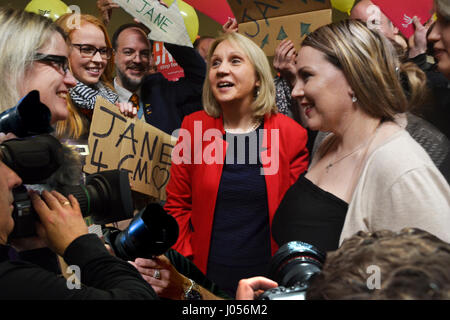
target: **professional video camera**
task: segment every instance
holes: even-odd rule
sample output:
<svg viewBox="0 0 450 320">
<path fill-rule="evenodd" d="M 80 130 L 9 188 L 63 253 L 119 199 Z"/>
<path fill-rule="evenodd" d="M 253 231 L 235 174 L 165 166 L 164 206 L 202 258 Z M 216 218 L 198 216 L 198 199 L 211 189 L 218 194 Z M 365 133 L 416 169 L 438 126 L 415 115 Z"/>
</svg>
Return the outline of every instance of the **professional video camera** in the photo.
<svg viewBox="0 0 450 320">
<path fill-rule="evenodd" d="M 66 196 L 73 194 L 78 199 L 83 217 L 91 216 L 95 224 L 104 224 L 133 218 L 133 205 L 127 171 L 113 170 L 98 173 L 87 176 L 85 185 L 61 185 L 57 190 Z M 65 161 L 63 147 L 57 139 L 50 135 L 39 135 L 39 136 L 7 140 L 0 145 L 0 154 L 2 161 L 20 176 L 24 184 L 45 184 L 48 179 Z M 14 198 L 14 205 L 13 218 L 15 222 L 15 227 L 10 238 L 21 238 L 36 235 L 35 224 L 38 216 L 33 207 L 26 187 L 22 185 L 13 190 Z"/>
<path fill-rule="evenodd" d="M 51 113 L 48 107 L 40 101 L 39 91 L 32 91 L 22 98 L 16 106 L 9 109 L 0 114 L 0 132 L 9 133 L 9 132 L 13 133 L 18 137 L 25 137 L 40 134 L 44 134 L 53 132 L 53 128 L 50 124 L 51 118 Z"/>
<path fill-rule="evenodd" d="M 178 224 L 174 218 L 165 212 L 161 205 L 157 203 L 150 203 L 134 217 L 127 229 L 123 231 L 113 228 L 104 228 L 104 234 L 105 242 L 110 245 L 117 257 L 127 261 L 133 261 L 137 258 L 150 258 L 164 253 L 176 242 L 179 232 Z"/>
<path fill-rule="evenodd" d="M 271 260 L 269 271 L 269 277 L 281 286 L 268 290 L 259 296 L 258 300 L 305 300 L 306 291 L 309 286 L 310 282 L 314 275 L 320 272 L 325 261 L 326 255 L 314 246 L 300 241 L 292 241 L 283 245 L 275 254 Z"/>
</svg>

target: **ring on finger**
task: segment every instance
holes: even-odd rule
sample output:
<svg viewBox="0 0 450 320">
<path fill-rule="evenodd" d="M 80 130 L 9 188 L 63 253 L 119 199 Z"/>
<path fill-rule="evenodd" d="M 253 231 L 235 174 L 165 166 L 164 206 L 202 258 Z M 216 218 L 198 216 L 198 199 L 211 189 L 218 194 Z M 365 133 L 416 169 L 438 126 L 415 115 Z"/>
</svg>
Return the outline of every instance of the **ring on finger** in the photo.
<svg viewBox="0 0 450 320">
<path fill-rule="evenodd" d="M 153 275 L 154 278 L 159 280 L 160 278 L 161 280 L 161 275 L 159 270 L 157 269 L 155 269 L 155 271 Z"/>
<path fill-rule="evenodd" d="M 70 205 L 70 202 L 66 200 L 67 201 L 65 201 L 61 204 L 64 206 Z"/>
</svg>

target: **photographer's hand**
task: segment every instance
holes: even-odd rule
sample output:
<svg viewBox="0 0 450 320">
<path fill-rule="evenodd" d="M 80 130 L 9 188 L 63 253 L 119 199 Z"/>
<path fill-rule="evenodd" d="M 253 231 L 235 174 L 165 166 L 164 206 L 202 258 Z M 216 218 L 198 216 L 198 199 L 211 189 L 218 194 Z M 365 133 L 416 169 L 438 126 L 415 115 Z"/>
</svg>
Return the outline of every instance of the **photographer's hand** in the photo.
<svg viewBox="0 0 450 320">
<path fill-rule="evenodd" d="M 43 191 L 41 196 L 34 192 L 31 195 L 32 204 L 39 216 L 41 222 L 38 226 L 37 231 L 39 236 L 47 242 L 49 247 L 58 255 L 63 256 L 65 250 L 74 240 L 80 236 L 88 233 L 88 228 L 82 216 L 78 202 L 74 196 L 69 195 L 68 199 L 57 191 Z"/>
<path fill-rule="evenodd" d="M 278 285 L 276 282 L 264 277 L 258 276 L 260 277 L 256 277 L 245 279 L 240 280 L 238 286 L 236 293 L 236 300 L 253 300 L 265 291 L 269 289 L 277 287 Z"/>
</svg>

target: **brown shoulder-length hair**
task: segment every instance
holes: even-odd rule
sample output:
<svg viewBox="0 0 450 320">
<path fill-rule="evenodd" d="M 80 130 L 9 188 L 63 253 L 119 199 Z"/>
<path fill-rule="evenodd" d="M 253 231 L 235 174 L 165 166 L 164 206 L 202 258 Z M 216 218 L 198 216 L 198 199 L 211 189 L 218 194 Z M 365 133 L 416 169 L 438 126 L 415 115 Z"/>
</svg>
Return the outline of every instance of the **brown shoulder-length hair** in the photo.
<svg viewBox="0 0 450 320">
<path fill-rule="evenodd" d="M 418 67 L 411 63 L 401 63 L 396 49 L 391 42 L 384 35 L 367 27 L 365 23 L 361 21 L 349 19 L 320 27 L 306 37 L 301 46 L 311 47 L 320 51 L 324 54 L 327 60 L 341 70 L 355 93 L 358 100 L 358 105 L 370 116 L 387 120 L 393 120 L 394 116 L 420 104 L 426 95 L 426 76 Z"/>
<path fill-rule="evenodd" d="M 88 14 L 68 13 L 69 14 L 62 15 L 55 23 L 63 29 L 67 34 L 70 40 L 73 33 L 79 27 L 89 23 L 94 25 L 100 28 L 104 34 L 106 45 L 111 48 L 112 46 L 106 27 L 101 20 L 94 16 Z M 56 133 L 58 137 L 68 137 L 76 139 L 80 137 L 85 131 L 84 124 L 80 112 L 69 97 L 68 99 L 68 107 L 69 115 L 67 119 L 63 121 L 59 121 L 56 126 Z M 113 82 L 114 66 L 114 56 L 111 56 L 102 75 L 101 75 L 100 80 L 103 84 L 113 90 L 114 90 Z M 80 25 L 76 25 L 78 21 Z"/>
</svg>

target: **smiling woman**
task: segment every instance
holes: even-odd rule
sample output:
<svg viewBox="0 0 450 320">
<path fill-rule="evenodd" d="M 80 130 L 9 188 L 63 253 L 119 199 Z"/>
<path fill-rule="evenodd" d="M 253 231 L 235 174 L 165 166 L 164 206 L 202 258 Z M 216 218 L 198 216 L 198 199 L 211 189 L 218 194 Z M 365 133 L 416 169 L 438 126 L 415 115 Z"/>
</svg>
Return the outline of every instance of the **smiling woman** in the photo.
<svg viewBox="0 0 450 320">
<path fill-rule="evenodd" d="M 39 236 L 19 239 L 10 237 L 15 224 L 13 217 L 13 189 L 22 184 L 21 178 L 0 160 L 0 300 L 85 299 L 103 300 L 108 299 L 156 299 L 155 293 L 130 264 L 111 255 L 96 235 L 88 234 L 88 228 L 84 220 L 77 199 L 72 195 L 66 197 L 56 191 L 37 193 L 31 191 L 29 195 L 33 208 L 39 217 L 36 222 Z M 0 84 L 0 101 L 2 106 L 13 106 L 21 96 L 31 90 L 39 90 L 42 101 L 50 108 L 53 121 L 65 118 L 66 103 L 65 98 L 69 88 L 75 85 L 75 80 L 68 69 L 67 61 L 69 50 L 64 32 L 50 20 L 42 16 L 14 9 L 0 9 Z M 67 265 L 81 266 L 83 277 L 76 277 L 83 281 L 83 290 L 74 290 L 56 269 L 50 270 L 54 254 L 47 249 L 41 248 L 44 243 L 56 253 L 64 258 Z M 20 253 L 18 259 L 11 260 L 6 253 L 9 249 L 9 244 Z"/>
<path fill-rule="evenodd" d="M 113 62 L 111 45 L 106 28 L 100 20 L 93 16 L 85 14 L 66 14 L 59 18 L 56 22 L 68 35 L 71 43 L 71 49 L 69 57 L 70 67 L 77 81 L 76 86 L 70 90 L 70 98 L 68 106 L 69 112 L 69 118 L 65 121 L 57 124 L 57 133 L 59 138 L 80 139 L 87 139 L 91 120 L 97 96 L 99 95 L 114 103 L 118 100 L 118 95 L 114 92 L 112 84 Z M 80 26 L 75 25 L 79 20 Z"/>
<path fill-rule="evenodd" d="M 75 80 L 67 68 L 67 62 L 69 51 L 66 34 L 48 19 L 33 14 L 6 9 L 2 9 L 2 14 L 0 24 L 0 35 L 10 35 L 0 37 L 0 74 L 4 75 L 0 79 L 0 106 L 2 111 L 14 106 L 21 97 L 33 90 L 39 90 L 41 101 L 51 110 L 51 124 L 67 118 L 66 97 L 69 89 L 75 85 Z"/>
<path fill-rule="evenodd" d="M 180 132 L 180 139 L 174 151 L 181 149 L 180 162 L 172 162 L 170 179 L 167 188 L 167 212 L 175 217 L 180 227 L 180 236 L 174 248 L 185 256 L 193 258 L 193 262 L 213 281 L 231 296 L 235 295 L 237 284 L 240 279 L 265 272 L 271 256 L 278 248 L 270 236 L 270 228 L 273 215 L 285 191 L 306 168 L 308 161 L 308 152 L 306 148 L 306 130 L 293 120 L 277 112 L 274 83 L 267 58 L 262 50 L 245 36 L 233 32 L 216 39 L 213 43 L 207 57 L 207 75 L 203 90 L 203 110 L 185 117 Z"/>
<path fill-rule="evenodd" d="M 406 112 L 425 88 L 421 69 L 410 63 L 401 63 L 392 43 L 380 33 L 370 29 L 361 21 L 345 20 L 338 23 L 327 25 L 317 29 L 306 37 L 296 59 L 296 79 L 292 95 L 305 114 L 307 125 L 315 130 L 331 132 L 321 144 L 314 156 L 306 174 L 301 176 L 286 193 L 273 220 L 273 235 L 279 246 L 291 241 L 302 241 L 313 245 L 324 251 L 336 250 L 344 240 L 360 230 L 371 232 L 383 229 L 396 230 L 406 227 L 417 227 L 428 231 L 449 242 L 450 214 L 450 187 L 425 151 L 396 121 L 396 115 Z M 408 81 L 410 100 L 405 95 L 400 81 Z"/>
</svg>

